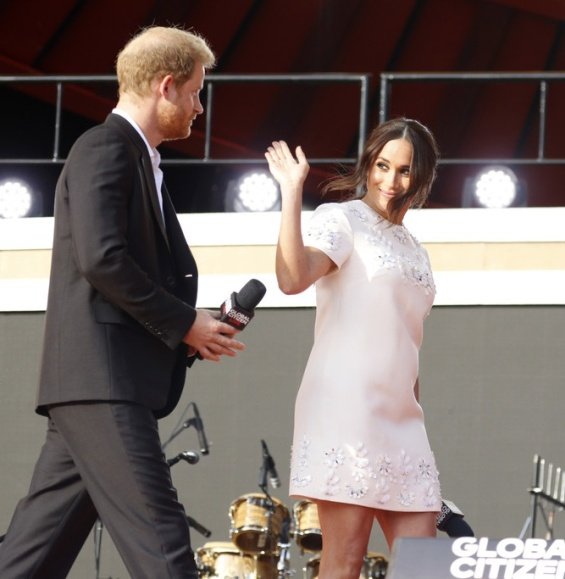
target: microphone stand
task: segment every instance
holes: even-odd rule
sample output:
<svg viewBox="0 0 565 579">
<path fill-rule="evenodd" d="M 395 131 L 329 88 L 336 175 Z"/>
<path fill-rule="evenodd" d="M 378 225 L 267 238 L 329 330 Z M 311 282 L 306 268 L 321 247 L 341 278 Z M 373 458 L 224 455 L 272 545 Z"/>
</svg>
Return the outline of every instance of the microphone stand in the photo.
<svg viewBox="0 0 565 579">
<path fill-rule="evenodd" d="M 290 532 L 291 520 L 289 515 L 282 521 L 280 539 L 277 546 L 281 549 L 277 564 L 277 578 L 281 578 L 288 577 L 294 574 L 294 571 L 288 569 L 288 562 L 290 558 Z M 266 444 L 262 439 L 262 460 L 260 469 L 258 485 L 267 498 L 268 512 L 268 532 L 271 533 L 271 524 L 272 516 L 275 511 L 275 503 L 268 491 L 268 475 L 273 467 L 274 463 L 272 458 L 266 449 Z"/>
<path fill-rule="evenodd" d="M 101 552 L 102 540 L 103 524 L 99 517 L 96 521 L 94 529 L 94 545 L 95 567 L 95 578 L 98 579 L 100 578 L 100 572 Z"/>
<path fill-rule="evenodd" d="M 262 462 L 259 473 L 259 477 L 258 486 L 263 492 L 266 496 L 271 506 L 274 505 L 274 502 L 268 491 L 267 477 L 269 470 L 269 463 L 268 458 L 263 452 L 262 457 Z"/>
<path fill-rule="evenodd" d="M 196 419 L 197 418 L 193 417 L 183 422 L 181 426 L 174 430 L 167 440 L 162 444 L 163 451 L 182 431 L 191 427 L 192 426 L 196 427 Z"/>
<path fill-rule="evenodd" d="M 288 562 L 290 559 L 290 526 L 291 524 L 290 515 L 283 520 L 281 528 L 281 535 L 279 543 L 280 553 L 277 565 L 277 577 L 280 578 L 291 576 L 294 572 L 288 569 Z"/>
<path fill-rule="evenodd" d="M 290 518 L 286 516 L 282 523 L 281 530 L 281 536 L 278 545 L 280 549 L 280 553 L 277 565 L 277 578 L 283 578 L 294 574 L 286 568 L 288 568 L 288 561 L 290 557 L 290 541 L 289 537 L 290 525 Z M 272 465 L 272 458 L 266 452 L 262 452 L 262 460 L 259 475 L 258 487 L 262 490 L 266 497 L 267 513 L 267 525 L 268 533 L 271 534 L 272 518 L 275 511 L 275 503 L 268 491 L 267 477 Z"/>
<path fill-rule="evenodd" d="M 193 528 L 198 532 L 205 537 L 209 537 L 211 535 L 211 531 L 205 527 L 195 519 L 187 514 L 186 519 L 189 525 L 189 527 Z M 193 454 L 196 456 L 193 458 L 194 462 L 186 461 L 189 464 L 195 464 L 198 462 L 199 454 L 189 451 L 185 451 L 185 453 L 181 453 L 172 459 L 167 460 L 167 464 L 171 467 L 178 463 L 182 459 L 182 455 L 187 454 Z"/>
</svg>

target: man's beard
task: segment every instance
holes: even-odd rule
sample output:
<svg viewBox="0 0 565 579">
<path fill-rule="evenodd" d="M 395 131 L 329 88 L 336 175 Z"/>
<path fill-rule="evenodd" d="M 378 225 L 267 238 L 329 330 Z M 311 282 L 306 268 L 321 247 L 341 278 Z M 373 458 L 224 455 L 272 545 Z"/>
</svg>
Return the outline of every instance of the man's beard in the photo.
<svg viewBox="0 0 565 579">
<path fill-rule="evenodd" d="M 163 141 L 177 140 L 187 138 L 190 134 L 190 123 L 191 119 L 185 115 L 180 116 L 177 107 L 171 107 L 166 110 L 162 110 L 159 114 L 159 124 L 160 130 L 163 136 Z"/>
</svg>

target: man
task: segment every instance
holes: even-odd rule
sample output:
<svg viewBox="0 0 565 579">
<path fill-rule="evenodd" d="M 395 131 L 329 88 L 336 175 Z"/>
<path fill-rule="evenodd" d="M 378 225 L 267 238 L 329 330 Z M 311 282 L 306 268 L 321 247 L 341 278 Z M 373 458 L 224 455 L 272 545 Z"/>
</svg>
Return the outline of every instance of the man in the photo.
<svg viewBox="0 0 565 579">
<path fill-rule="evenodd" d="M 151 27 L 134 37 L 117 56 L 119 102 L 104 123 L 86 132 L 74 145 L 57 184 L 53 252 L 37 412 L 49 417 L 46 440 L 37 463 L 28 495 L 20 501 L 0 550 L 0 578 L 65 578 L 98 516 L 108 530 L 132 577 L 153 579 L 198 577 L 185 512 L 177 498 L 159 439 L 157 419 L 171 412 L 179 400 L 187 367 L 197 353 L 205 360 L 219 361 L 223 355 L 233 356 L 245 346 L 234 338 L 235 330 L 206 310 L 196 310 L 197 267 L 184 238 L 162 178 L 156 147 L 164 141 L 189 137 L 193 120 L 204 111 L 199 99 L 206 70 L 214 65 L 214 55 L 201 36 L 175 28 Z"/>
</svg>

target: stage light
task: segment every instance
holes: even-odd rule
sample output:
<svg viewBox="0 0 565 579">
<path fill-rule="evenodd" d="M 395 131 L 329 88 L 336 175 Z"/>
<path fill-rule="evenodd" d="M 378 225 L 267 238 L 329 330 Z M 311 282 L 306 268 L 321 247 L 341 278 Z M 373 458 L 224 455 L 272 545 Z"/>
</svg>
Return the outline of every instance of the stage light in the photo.
<svg viewBox="0 0 565 579">
<path fill-rule="evenodd" d="M 519 180 L 513 171 L 507 167 L 498 165 L 494 165 L 486 168 L 473 178 L 467 178 L 463 198 L 463 207 L 505 208 L 515 206 L 522 206 L 526 205 L 525 184 Z"/>
<path fill-rule="evenodd" d="M 243 176 L 237 180 L 231 181 L 226 194 L 225 207 L 226 211 L 249 212 L 262 212 L 280 210 L 280 193 L 277 185 L 273 178 L 265 172 L 254 172 Z"/>
<path fill-rule="evenodd" d="M 8 179 L 0 182 L 0 218 L 8 219 L 13 218 L 22 218 L 30 215 L 33 205 L 33 196 L 30 187 L 22 181 L 14 179 Z"/>
</svg>

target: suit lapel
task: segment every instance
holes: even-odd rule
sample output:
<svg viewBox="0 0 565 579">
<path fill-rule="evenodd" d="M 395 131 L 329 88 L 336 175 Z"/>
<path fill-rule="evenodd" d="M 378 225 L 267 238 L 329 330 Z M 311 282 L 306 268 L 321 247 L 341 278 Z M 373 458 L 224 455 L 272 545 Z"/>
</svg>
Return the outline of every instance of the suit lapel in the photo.
<svg viewBox="0 0 565 579">
<path fill-rule="evenodd" d="M 163 215 L 159 202 L 158 194 L 156 188 L 155 179 L 149 155 L 146 147 L 141 156 L 141 163 L 144 176 L 148 187 L 151 204 L 160 230 L 168 246 L 169 246 L 169 242 Z"/>
<path fill-rule="evenodd" d="M 167 246 L 170 249 L 164 220 L 159 201 L 154 175 L 148 150 L 144 141 L 132 125 L 124 118 L 116 114 L 110 114 L 106 120 L 107 123 L 117 125 L 127 136 L 130 141 L 135 147 L 139 154 L 140 163 L 139 168 L 143 185 L 142 190 L 147 192 L 156 221 Z"/>
</svg>

